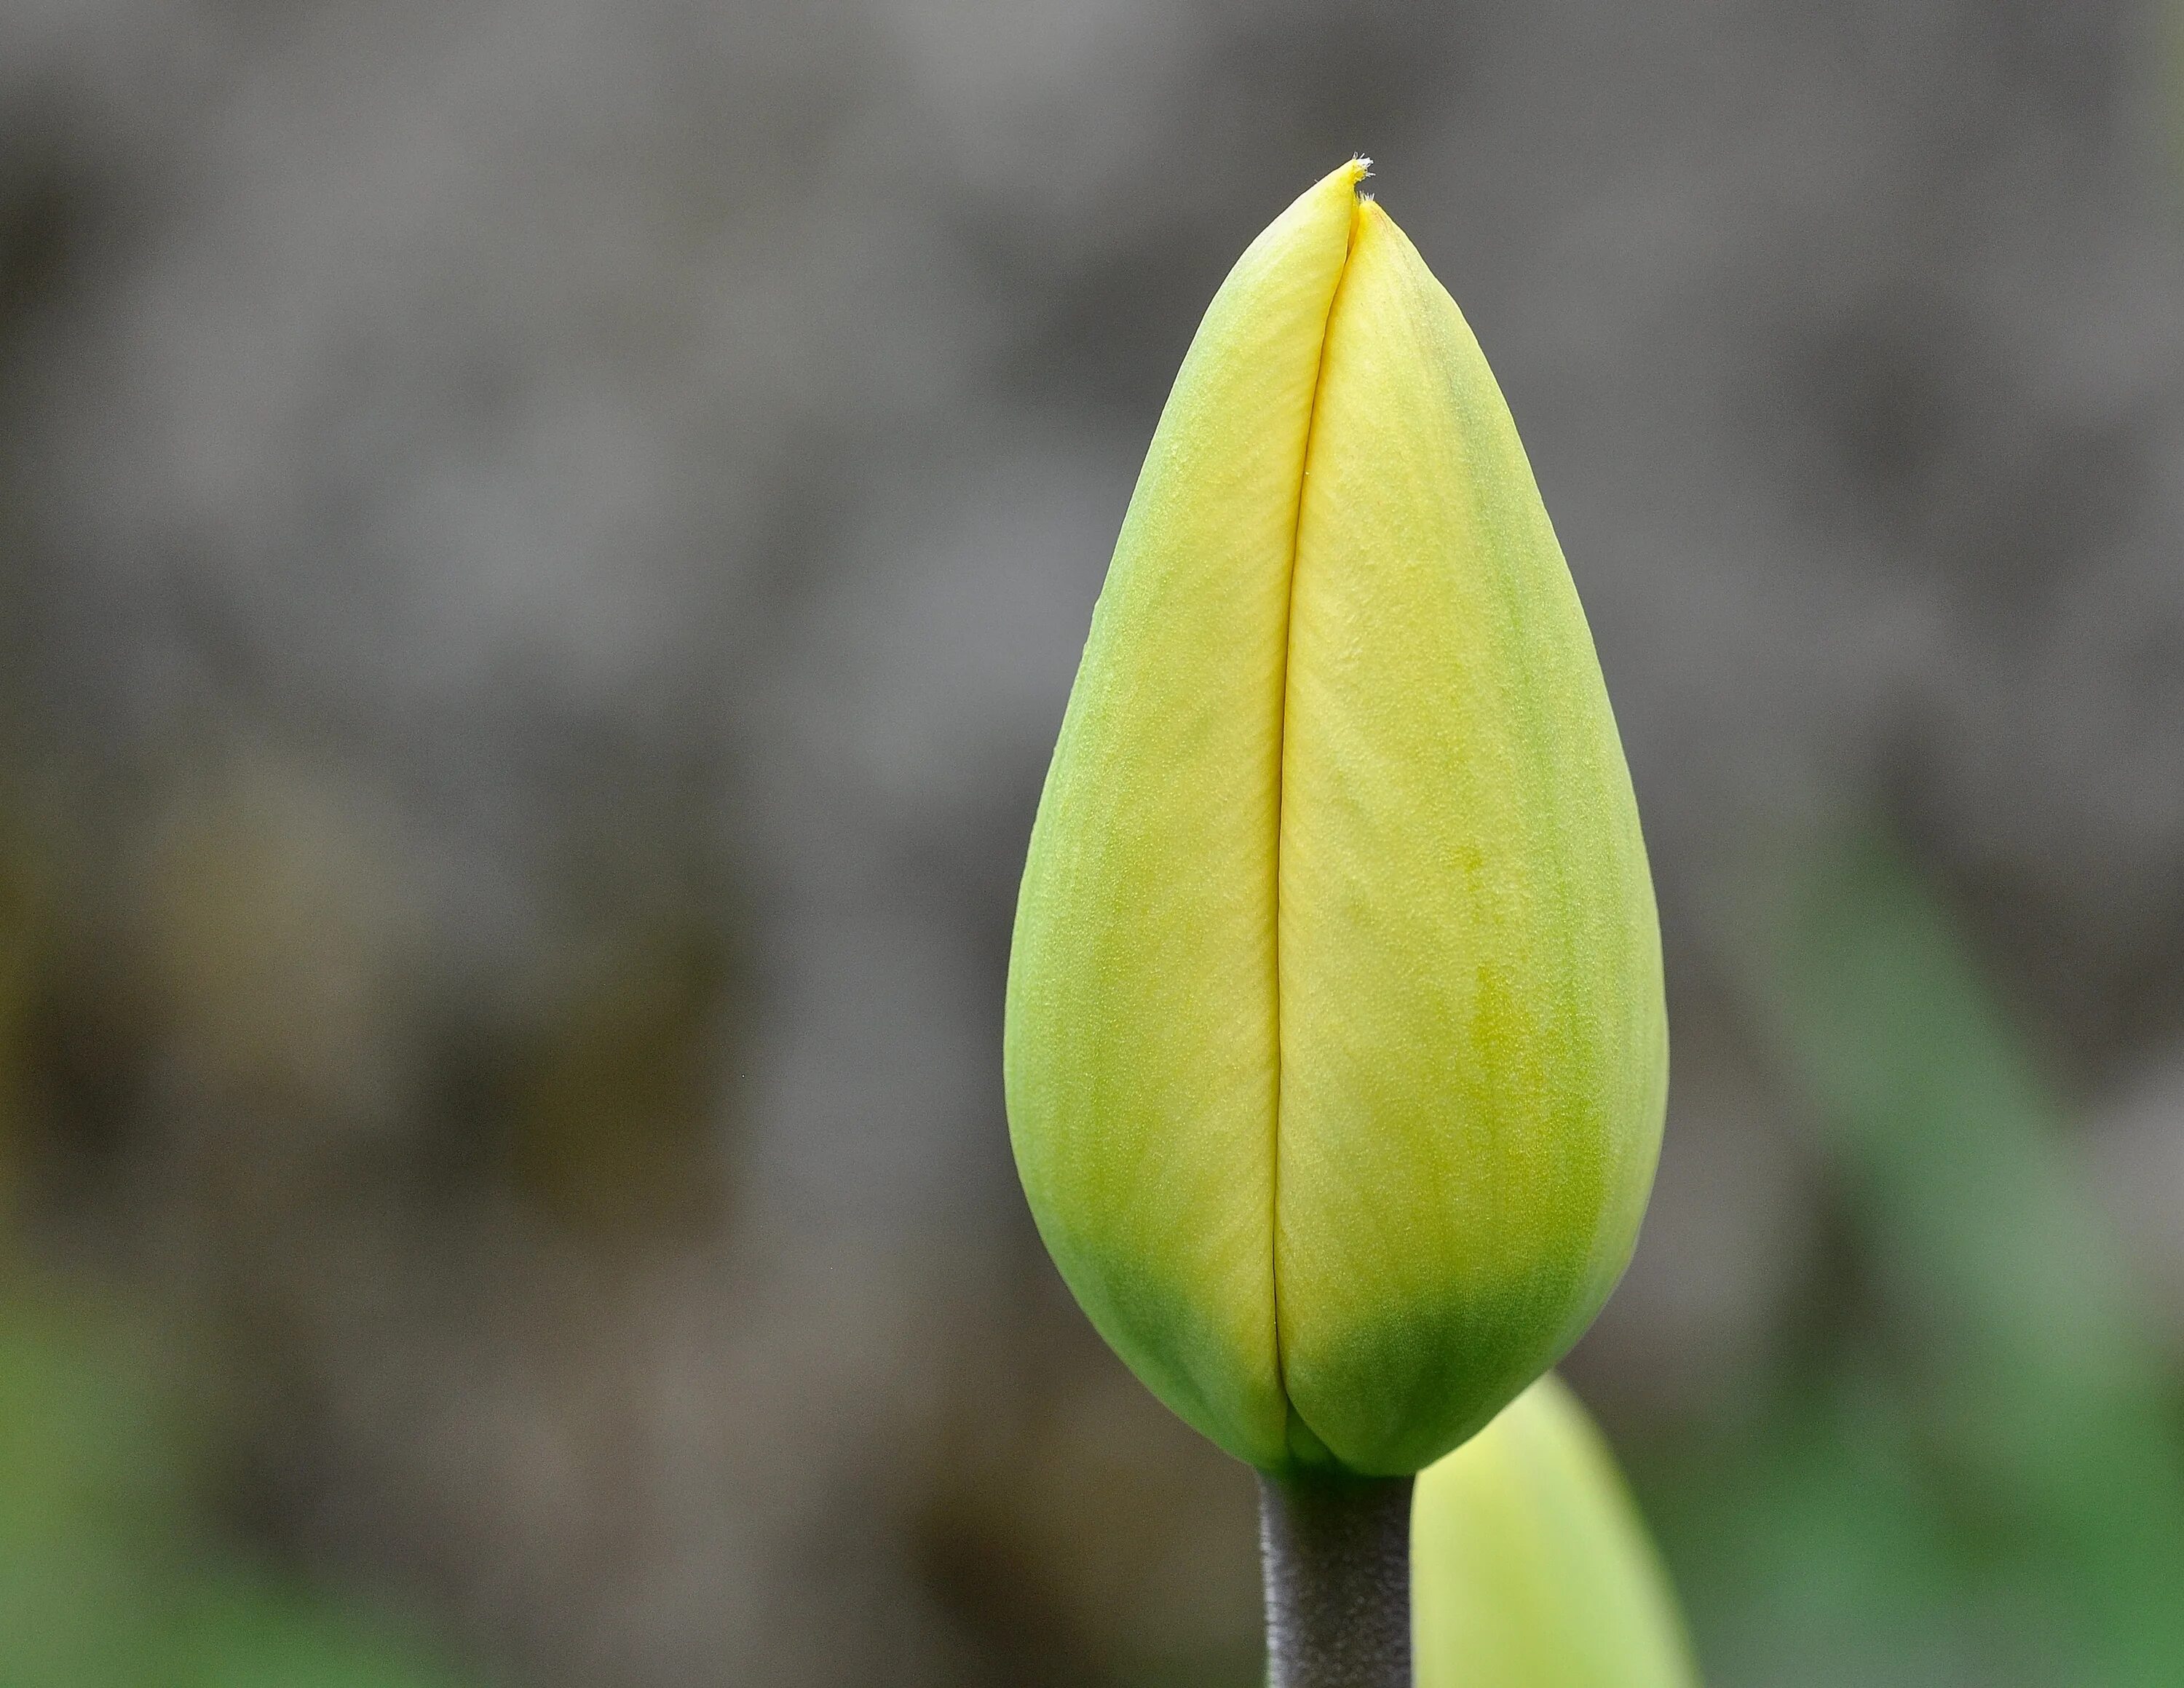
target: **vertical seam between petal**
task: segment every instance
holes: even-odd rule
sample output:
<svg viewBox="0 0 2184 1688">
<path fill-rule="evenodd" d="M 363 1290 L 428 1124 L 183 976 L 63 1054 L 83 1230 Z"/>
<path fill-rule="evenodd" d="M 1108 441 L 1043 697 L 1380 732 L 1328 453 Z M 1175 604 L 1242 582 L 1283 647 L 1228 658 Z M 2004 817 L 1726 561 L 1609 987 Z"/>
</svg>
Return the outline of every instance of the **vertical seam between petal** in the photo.
<svg viewBox="0 0 2184 1688">
<path fill-rule="evenodd" d="M 1354 197 L 1344 258 L 1333 290 L 1323 329 L 1300 467 L 1296 507 L 1293 522 L 1284 606 L 1281 713 L 1277 733 L 1277 792 L 1273 884 L 1273 942 L 1274 1100 L 1270 1148 L 1269 1279 L 1276 1380 L 1284 1409 L 1284 1442 L 1287 1445 L 1289 1417 L 1296 1411 L 1290 1398 L 1282 1339 L 1279 1273 L 1280 1135 L 1283 1084 L 1280 886 L 1287 787 L 1287 730 L 1297 565 L 1301 551 L 1301 524 L 1333 324 L 1350 270 L 1363 215 L 1363 199 Z"/>
</svg>

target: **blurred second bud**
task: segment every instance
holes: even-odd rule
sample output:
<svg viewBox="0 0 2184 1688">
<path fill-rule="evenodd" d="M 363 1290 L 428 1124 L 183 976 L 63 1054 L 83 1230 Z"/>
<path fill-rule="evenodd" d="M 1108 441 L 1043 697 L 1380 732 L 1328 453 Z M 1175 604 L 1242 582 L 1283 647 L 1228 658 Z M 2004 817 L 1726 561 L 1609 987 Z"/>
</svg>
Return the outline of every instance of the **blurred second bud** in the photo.
<svg viewBox="0 0 2184 1688">
<path fill-rule="evenodd" d="M 1696 1688 L 1697 1679 L 1674 1594 L 1607 1445 L 1575 1397 L 1550 1374 L 1513 1402 L 1485 1431 L 1418 1478 L 1412 1519 L 1418 1688 Z"/>
</svg>

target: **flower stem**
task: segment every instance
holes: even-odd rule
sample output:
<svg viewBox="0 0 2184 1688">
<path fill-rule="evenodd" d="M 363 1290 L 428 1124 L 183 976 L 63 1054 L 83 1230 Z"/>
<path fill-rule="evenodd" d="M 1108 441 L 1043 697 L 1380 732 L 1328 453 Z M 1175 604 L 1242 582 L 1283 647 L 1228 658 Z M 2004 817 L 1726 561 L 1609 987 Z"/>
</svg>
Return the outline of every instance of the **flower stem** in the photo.
<svg viewBox="0 0 2184 1688">
<path fill-rule="evenodd" d="M 1409 1541 L 1412 1479 L 1280 1478 L 1260 1475 L 1260 1496 L 1270 1688 L 1412 1688 Z"/>
</svg>

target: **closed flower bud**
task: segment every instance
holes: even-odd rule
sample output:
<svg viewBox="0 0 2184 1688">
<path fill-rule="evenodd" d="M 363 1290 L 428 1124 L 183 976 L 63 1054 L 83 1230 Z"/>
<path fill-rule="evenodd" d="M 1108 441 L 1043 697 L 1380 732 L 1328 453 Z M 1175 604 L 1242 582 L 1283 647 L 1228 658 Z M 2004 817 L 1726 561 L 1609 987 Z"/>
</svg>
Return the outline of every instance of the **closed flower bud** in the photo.
<svg viewBox="0 0 2184 1688">
<path fill-rule="evenodd" d="M 1506 405 L 1462 316 L 1385 212 L 1357 196 L 1362 159 L 1312 187 L 1251 245 L 1213 300 L 1182 365 L 1127 513 L 1043 794 L 1017 909 L 1008 995 L 1005 1079 L 1017 1164 L 1044 1240 L 1097 1329 L 1172 1409 L 1233 1454 L 1267 1471 L 1414 1474 L 1481 1427 L 1575 1340 L 1610 1290 L 1633 1247 L 1657 1154 L 1667 1072 L 1657 920 L 1632 791 L 1586 623 Z"/>
<path fill-rule="evenodd" d="M 1418 1477 L 1412 1518 L 1412 1600 L 1418 1688 L 1696 1688 L 1697 1679 L 1673 1591 L 1607 1446 L 1575 1398 L 1551 1374 L 1533 1385 L 1479 1435 Z"/>
</svg>

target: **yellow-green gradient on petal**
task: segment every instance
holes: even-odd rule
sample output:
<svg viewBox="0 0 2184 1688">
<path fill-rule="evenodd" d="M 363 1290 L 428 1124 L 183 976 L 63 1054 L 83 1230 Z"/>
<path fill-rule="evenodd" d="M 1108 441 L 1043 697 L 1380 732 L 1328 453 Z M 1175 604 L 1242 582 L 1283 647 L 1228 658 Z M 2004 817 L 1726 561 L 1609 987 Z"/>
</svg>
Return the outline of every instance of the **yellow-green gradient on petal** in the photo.
<svg viewBox="0 0 2184 1688">
<path fill-rule="evenodd" d="M 1420 1475 L 1414 1496 L 1412 1531 L 1415 1679 L 1419 1688 L 1696 1688 L 1698 1680 L 1673 1590 L 1607 1446 L 1576 1399 L 1551 1374 L 1510 1405 L 1485 1431 Z"/>
<path fill-rule="evenodd" d="M 1286 1389 L 1295 1412 L 1341 1464 L 1365 1473 L 1417 1471 L 1479 1426 L 1589 1324 L 1629 1258 L 1651 1184 L 1667 1074 L 1658 928 L 1635 801 L 1585 616 L 1504 401 L 1464 319 L 1400 230 L 1370 203 L 1363 205 L 1328 335 L 1301 504 L 1292 592 L 1278 886 L 1281 1064 L 1276 1248 L 1279 1326 Z"/>
<path fill-rule="evenodd" d="M 1013 1146 L 1032 1209 L 1060 1269 L 1101 1334 L 1175 1412 L 1234 1454 L 1262 1466 L 1280 1462 L 1285 1444 L 1272 1290 L 1273 1159 L 1278 1081 L 1274 884 L 1290 590 L 1300 483 L 1328 314 L 1352 234 L 1361 161 L 1344 165 L 1307 192 L 1251 245 L 1213 300 L 1176 380 L 1125 519 L 1040 805 L 1022 885 L 1011 955 L 1005 1064 Z"/>
<path fill-rule="evenodd" d="M 1666 1045 L 1656 916 L 1631 788 L 1585 618 L 1502 398 L 1462 316 L 1391 220 L 1356 195 L 1360 161 L 1313 186 L 1253 243 L 1217 293 L 1183 364 L 1126 517 L 1042 797 L 1017 906 L 1004 1065 L 1013 1147 L 1032 1210 L 1058 1267 L 1099 1329 L 1164 1401 L 1228 1451 L 1267 1470 L 1330 1464 L 1372 1475 L 1415 1473 L 1471 1434 L 1557 1358 L 1591 1318 L 1627 1260 L 1648 1192 L 1665 1096 Z"/>
</svg>

